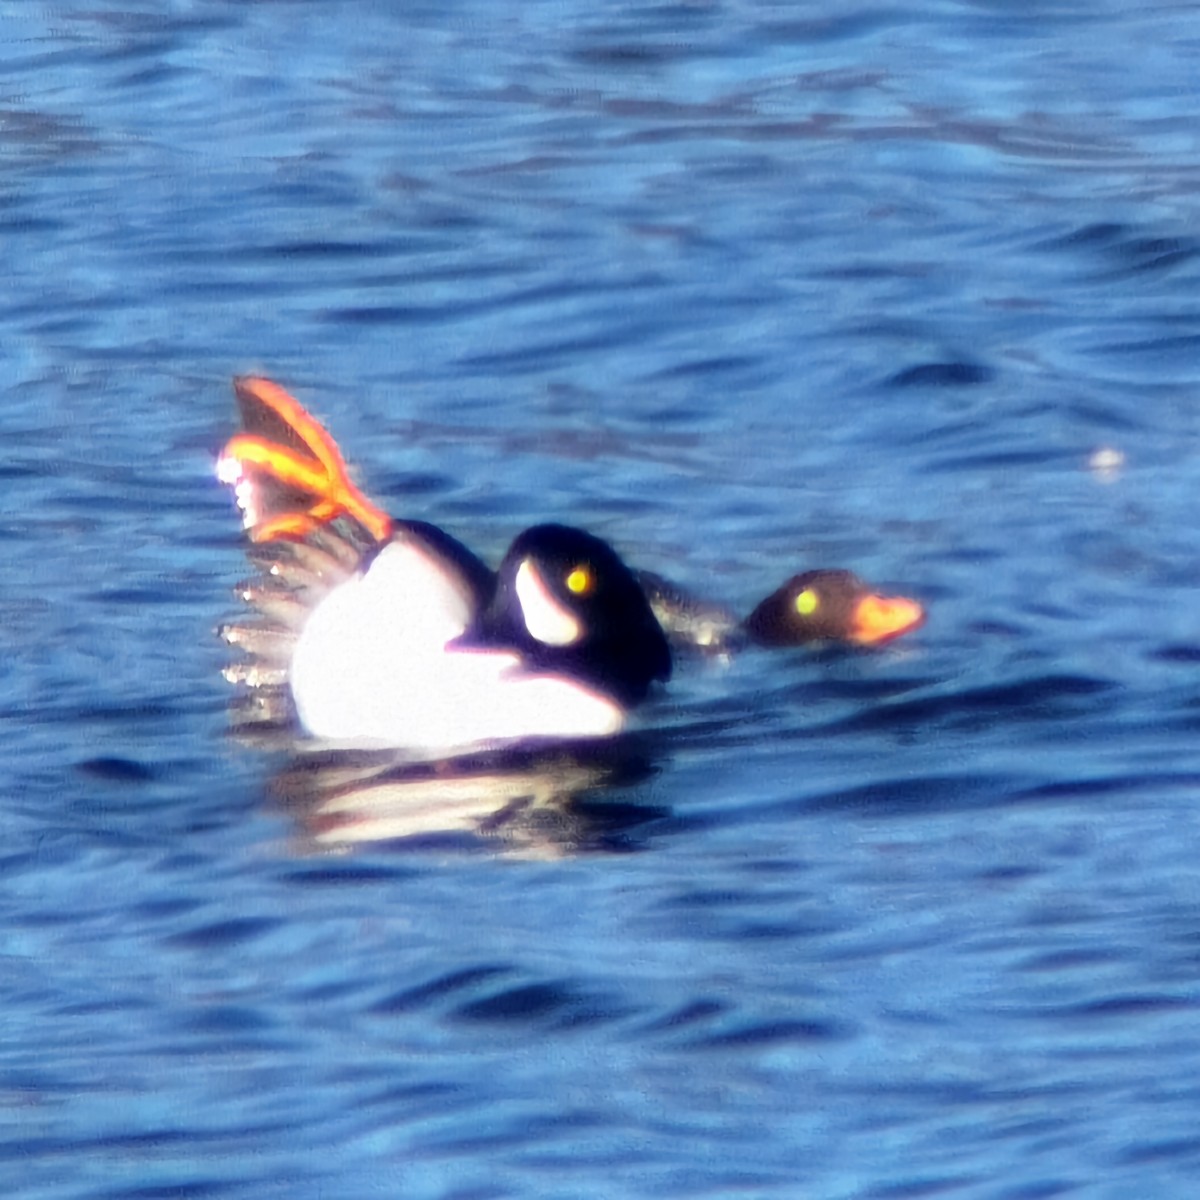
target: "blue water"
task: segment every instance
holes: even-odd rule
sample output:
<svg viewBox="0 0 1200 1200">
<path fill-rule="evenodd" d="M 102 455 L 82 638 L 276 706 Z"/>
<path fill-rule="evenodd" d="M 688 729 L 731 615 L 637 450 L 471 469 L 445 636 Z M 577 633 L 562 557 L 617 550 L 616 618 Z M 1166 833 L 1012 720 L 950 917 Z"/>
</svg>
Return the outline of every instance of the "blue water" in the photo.
<svg viewBox="0 0 1200 1200">
<path fill-rule="evenodd" d="M 0 144 L 3 550 L 0 614 L 1 850 L 0 1184 L 28 1200 L 722 1196 L 987 1200 L 1193 1196 L 1200 1173 L 1200 617 L 1199 613 L 1200 129 L 1195 118 L 1200 10 L 1182 3 L 929 4 L 429 4 L 91 1 L 2 5 Z M 800 566 L 850 566 L 929 605 L 927 628 L 878 655 L 762 653 L 685 663 L 620 762 L 551 767 L 548 780 L 299 797 L 288 757 L 231 737 L 217 628 L 245 571 L 235 515 L 211 468 L 235 417 L 228 377 L 256 369 L 281 380 L 328 422 L 371 493 L 396 512 L 438 522 L 493 558 L 521 526 L 552 516 L 611 538 L 630 561 L 743 610 Z"/>
</svg>

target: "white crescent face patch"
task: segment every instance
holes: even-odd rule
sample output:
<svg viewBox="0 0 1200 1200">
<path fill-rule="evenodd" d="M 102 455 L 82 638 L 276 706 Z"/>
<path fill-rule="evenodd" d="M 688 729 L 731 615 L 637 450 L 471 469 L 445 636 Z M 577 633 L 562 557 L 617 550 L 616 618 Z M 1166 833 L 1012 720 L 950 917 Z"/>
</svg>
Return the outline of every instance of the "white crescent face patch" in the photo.
<svg viewBox="0 0 1200 1200">
<path fill-rule="evenodd" d="M 559 601 L 546 585 L 534 564 L 528 559 L 524 559 L 518 568 L 515 578 L 515 589 L 525 626 L 532 637 L 545 644 L 553 646 L 566 646 L 577 642 L 583 634 L 583 627 L 578 617 Z"/>
</svg>

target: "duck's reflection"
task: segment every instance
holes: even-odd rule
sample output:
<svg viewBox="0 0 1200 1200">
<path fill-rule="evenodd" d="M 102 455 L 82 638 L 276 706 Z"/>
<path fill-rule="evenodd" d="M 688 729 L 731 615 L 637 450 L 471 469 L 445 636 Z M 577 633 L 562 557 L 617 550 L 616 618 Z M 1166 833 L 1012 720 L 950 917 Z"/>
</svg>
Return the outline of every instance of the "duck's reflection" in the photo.
<svg viewBox="0 0 1200 1200">
<path fill-rule="evenodd" d="M 628 852 L 637 846 L 629 834 L 637 827 L 670 814 L 668 809 L 636 800 L 639 787 L 656 772 L 650 757 L 634 738 L 625 737 L 594 746 L 483 753 L 431 762 L 405 760 L 390 752 L 333 750 L 298 752 L 272 780 L 271 793 L 296 821 L 299 852 L 348 851 L 367 844 L 441 838 L 458 834 L 484 840 L 507 853 L 542 858 L 589 852 Z M 633 800 L 618 793 L 635 788 Z"/>
</svg>

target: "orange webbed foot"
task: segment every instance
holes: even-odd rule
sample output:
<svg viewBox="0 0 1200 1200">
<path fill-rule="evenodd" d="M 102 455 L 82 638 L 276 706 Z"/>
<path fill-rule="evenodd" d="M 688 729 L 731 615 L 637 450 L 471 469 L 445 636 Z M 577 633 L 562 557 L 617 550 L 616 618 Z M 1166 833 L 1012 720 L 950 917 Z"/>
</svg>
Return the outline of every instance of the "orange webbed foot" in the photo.
<svg viewBox="0 0 1200 1200">
<path fill-rule="evenodd" d="M 360 524 L 375 541 L 387 540 L 392 530 L 392 519 L 365 497 L 350 480 L 348 469 L 334 440 L 294 397 L 269 379 L 244 376 L 233 381 L 244 428 L 227 442 L 218 461 L 217 474 L 222 481 L 233 486 L 251 541 L 300 540 L 343 514 Z"/>
</svg>

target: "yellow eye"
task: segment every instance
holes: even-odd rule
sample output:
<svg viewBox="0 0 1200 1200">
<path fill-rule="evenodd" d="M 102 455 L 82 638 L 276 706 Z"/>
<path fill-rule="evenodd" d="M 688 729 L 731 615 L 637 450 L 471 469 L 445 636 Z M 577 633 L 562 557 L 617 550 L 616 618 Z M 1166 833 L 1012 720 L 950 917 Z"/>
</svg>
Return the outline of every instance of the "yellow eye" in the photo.
<svg viewBox="0 0 1200 1200">
<path fill-rule="evenodd" d="M 565 581 L 567 587 L 573 594 L 580 595 L 590 592 L 594 584 L 594 580 L 589 568 L 581 565 L 576 567 L 566 576 Z"/>
<path fill-rule="evenodd" d="M 811 587 L 800 592 L 795 598 L 794 605 L 797 613 L 803 616 L 812 615 L 818 609 L 820 602 L 817 592 Z"/>
</svg>

